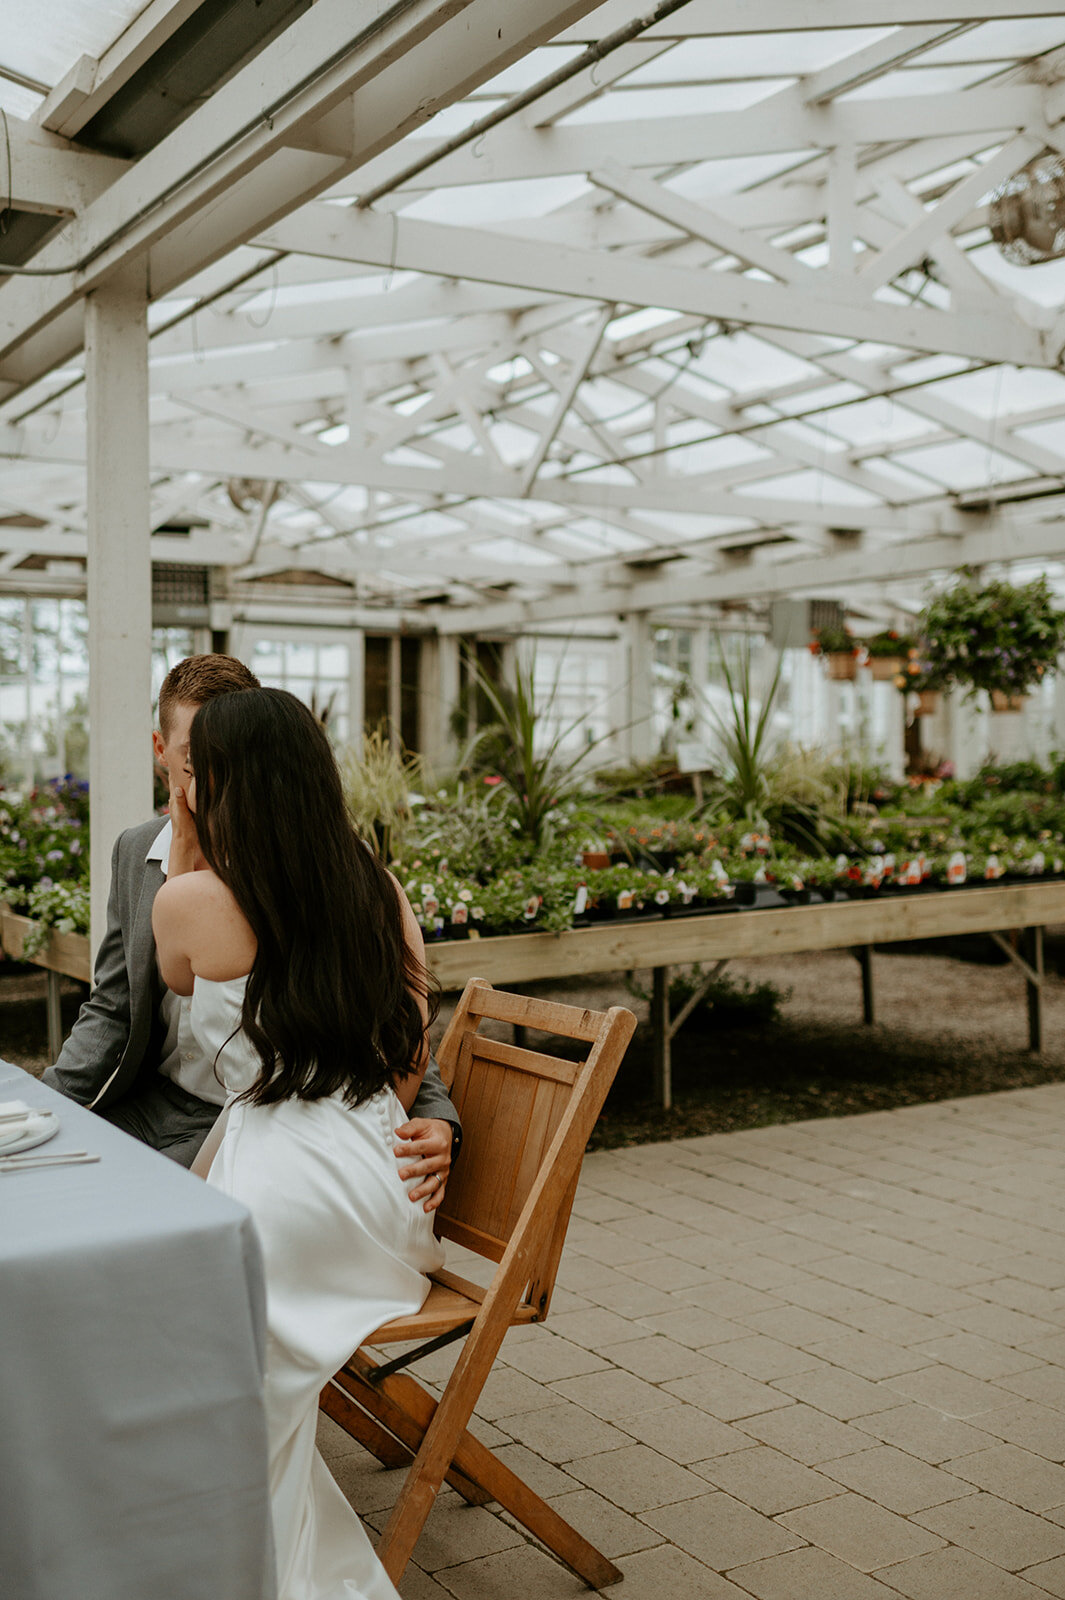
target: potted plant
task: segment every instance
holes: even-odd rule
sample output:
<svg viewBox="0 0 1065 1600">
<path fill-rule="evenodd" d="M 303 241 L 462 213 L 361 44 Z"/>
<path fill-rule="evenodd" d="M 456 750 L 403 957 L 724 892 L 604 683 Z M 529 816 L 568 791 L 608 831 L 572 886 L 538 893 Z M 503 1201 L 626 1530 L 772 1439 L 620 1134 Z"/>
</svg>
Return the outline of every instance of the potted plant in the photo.
<svg viewBox="0 0 1065 1600">
<path fill-rule="evenodd" d="M 963 569 L 956 583 L 928 604 L 922 617 L 929 661 L 944 683 L 966 684 L 970 695 L 982 690 L 988 693 L 996 710 L 1020 710 L 1023 698 L 1045 674 L 1054 670 L 1065 641 L 1065 612 L 1058 609 L 1045 576 L 1017 586 L 1001 579 L 980 582 L 969 569 Z"/>
<path fill-rule="evenodd" d="M 905 670 L 914 647 L 911 639 L 893 629 L 886 629 L 862 641 L 868 666 L 874 681 L 890 681 Z"/>
<path fill-rule="evenodd" d="M 827 676 L 836 681 L 851 681 L 856 677 L 858 643 L 846 627 L 826 626 L 814 631 L 810 647 L 812 653 L 825 657 Z"/>
</svg>

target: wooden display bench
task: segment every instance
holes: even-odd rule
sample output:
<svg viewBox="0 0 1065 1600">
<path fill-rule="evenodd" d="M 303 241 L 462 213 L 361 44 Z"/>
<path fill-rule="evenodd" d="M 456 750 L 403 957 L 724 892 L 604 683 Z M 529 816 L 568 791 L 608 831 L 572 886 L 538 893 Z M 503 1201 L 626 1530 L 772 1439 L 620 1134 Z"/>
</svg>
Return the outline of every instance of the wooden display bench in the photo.
<svg viewBox="0 0 1065 1600">
<path fill-rule="evenodd" d="M 1040 882 L 885 895 L 873 898 L 777 909 L 725 911 L 699 916 L 607 922 L 574 931 L 428 942 L 426 960 L 444 990 L 460 991 L 472 975 L 502 985 L 620 970 L 651 969 L 656 1094 L 665 1109 L 672 1104 L 671 1041 L 699 997 L 695 995 L 675 1017 L 670 1015 L 668 998 L 670 967 L 695 963 L 719 968 L 731 959 L 832 949 L 851 949 L 861 967 L 864 1021 L 875 1022 L 874 945 L 983 933 L 992 936 L 1026 978 L 1029 1049 L 1042 1050 L 1043 929 L 1049 924 L 1065 923 L 1065 882 Z M 89 941 L 86 936 L 53 934 L 44 949 L 29 960 L 48 971 L 48 1048 L 54 1060 L 62 1044 L 59 998 L 59 975 L 90 981 Z M 0 905 L 0 939 L 7 954 L 22 960 L 23 939 L 33 923 Z"/>
<path fill-rule="evenodd" d="M 654 1033 L 655 1091 L 664 1109 L 672 1105 L 671 1040 L 699 996 L 695 996 L 675 1018 L 668 1012 L 669 968 L 674 965 L 724 963 L 731 959 L 842 948 L 852 950 L 861 966 L 864 1021 L 875 1022 L 874 945 L 982 933 L 991 935 L 1026 977 L 1030 1050 L 1042 1050 L 1043 929 L 1049 924 L 1065 922 L 1065 882 L 1040 882 L 917 892 L 778 909 L 719 912 L 697 917 L 607 923 L 559 934 L 536 933 L 499 938 L 430 942 L 426 947 L 426 961 L 445 990 L 461 989 L 469 976 L 481 976 L 493 983 L 517 983 L 605 971 L 651 968 L 653 977 L 651 1017 Z"/>
<path fill-rule="evenodd" d="M 24 937 L 38 925 L 33 920 L 15 913 L 0 901 L 0 940 L 4 953 L 16 960 L 28 961 L 47 970 L 47 991 L 46 1000 L 49 1055 L 54 1062 L 58 1054 L 63 1040 L 60 997 L 60 976 L 68 976 L 87 983 L 92 980 L 88 938 L 81 934 L 52 932 L 45 946 L 35 955 L 27 957 L 23 952 Z"/>
</svg>

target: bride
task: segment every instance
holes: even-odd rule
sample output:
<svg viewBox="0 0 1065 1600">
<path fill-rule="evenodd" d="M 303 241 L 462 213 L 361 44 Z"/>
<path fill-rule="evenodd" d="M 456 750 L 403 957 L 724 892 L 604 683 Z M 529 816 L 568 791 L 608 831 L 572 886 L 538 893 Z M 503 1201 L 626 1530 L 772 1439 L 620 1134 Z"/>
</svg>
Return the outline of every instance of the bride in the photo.
<svg viewBox="0 0 1065 1600">
<path fill-rule="evenodd" d="M 397 1600 L 360 1524 L 315 1449 L 318 1391 L 360 1343 L 383 1322 L 419 1310 L 442 1254 L 426 1208 L 408 1199 L 417 1177 L 402 1181 L 393 1148 L 395 1128 L 408 1114 L 428 1058 L 428 982 L 419 927 L 398 885 L 352 831 L 329 741 L 309 710 L 285 690 L 261 689 L 219 696 L 201 707 L 192 723 L 189 803 L 206 868 L 171 876 L 155 898 L 153 925 L 163 980 L 177 993 L 191 996 L 191 1024 L 231 1096 L 194 1169 L 250 1209 L 263 1248 L 267 1301 L 266 1407 L 279 1600 Z"/>
</svg>

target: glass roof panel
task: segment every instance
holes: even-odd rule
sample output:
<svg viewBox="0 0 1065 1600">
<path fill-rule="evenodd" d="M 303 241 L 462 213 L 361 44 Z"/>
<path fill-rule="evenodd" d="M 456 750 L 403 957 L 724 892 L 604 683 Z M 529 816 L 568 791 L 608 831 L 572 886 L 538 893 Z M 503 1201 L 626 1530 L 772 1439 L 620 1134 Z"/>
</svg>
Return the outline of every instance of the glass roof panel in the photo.
<svg viewBox="0 0 1065 1600">
<path fill-rule="evenodd" d="M 957 36 L 922 53 L 920 61 L 938 64 L 951 62 L 996 61 L 1006 58 L 1025 58 L 1037 55 L 1065 43 L 1065 19 L 1054 17 L 1018 18 L 987 22 L 965 30 Z"/>
<path fill-rule="evenodd" d="M 83 54 L 98 59 L 145 7 L 145 0 L 48 0 L 46 5 L 15 4 L 4 7 L 2 34 L 0 38 L 0 63 L 51 88 L 61 80 Z"/>
<path fill-rule="evenodd" d="M 811 73 L 845 58 L 892 33 L 892 28 L 863 28 L 697 38 L 686 40 L 626 76 L 625 86 L 667 82 L 700 81 L 771 76 L 786 78 Z"/>
<path fill-rule="evenodd" d="M 625 88 L 614 90 L 568 112 L 558 123 L 559 127 L 608 122 L 627 122 L 634 119 L 698 115 L 740 110 L 759 102 L 787 85 L 788 79 L 765 78 L 629 90 Z"/>
</svg>

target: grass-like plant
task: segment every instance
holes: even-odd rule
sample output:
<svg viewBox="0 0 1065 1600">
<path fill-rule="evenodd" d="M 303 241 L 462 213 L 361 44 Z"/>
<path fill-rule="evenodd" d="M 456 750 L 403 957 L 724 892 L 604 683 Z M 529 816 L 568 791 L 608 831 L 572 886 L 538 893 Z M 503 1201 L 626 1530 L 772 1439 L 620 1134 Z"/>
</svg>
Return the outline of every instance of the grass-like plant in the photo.
<svg viewBox="0 0 1065 1600">
<path fill-rule="evenodd" d="M 597 738 L 581 748 L 576 755 L 567 755 L 564 750 L 567 739 L 585 719 L 582 713 L 545 742 L 539 737 L 541 725 L 550 715 L 560 688 L 564 659 L 559 664 L 547 698 L 538 708 L 535 693 L 535 661 L 524 667 L 516 662 L 512 683 L 504 686 L 493 681 L 477 663 L 471 663 L 476 685 L 490 707 L 494 721 L 477 735 L 477 747 L 490 752 L 498 775 L 506 787 L 509 808 L 518 825 L 518 832 L 538 850 L 552 834 L 552 820 L 562 805 L 577 798 L 589 787 L 590 779 L 582 767 L 588 752 L 603 740 Z"/>
<path fill-rule="evenodd" d="M 392 742 L 384 728 L 380 727 L 364 735 L 361 746 L 351 745 L 336 752 L 347 804 L 361 836 L 372 846 L 383 861 L 388 862 L 401 848 L 401 832 L 410 818 L 410 794 L 422 787 L 423 776 L 420 758 Z"/>
<path fill-rule="evenodd" d="M 772 725 L 780 687 L 783 658 L 779 656 L 761 701 L 755 699 L 750 650 L 745 648 L 738 667 L 731 668 L 719 639 L 718 648 L 728 699 L 727 711 L 708 707 L 724 759 L 723 771 L 708 785 L 705 806 L 708 811 L 780 834 L 811 854 L 838 849 L 845 831 L 846 790 L 841 785 L 828 757 L 821 752 L 803 749 L 781 742 Z"/>
</svg>

